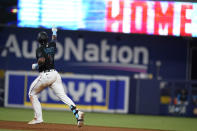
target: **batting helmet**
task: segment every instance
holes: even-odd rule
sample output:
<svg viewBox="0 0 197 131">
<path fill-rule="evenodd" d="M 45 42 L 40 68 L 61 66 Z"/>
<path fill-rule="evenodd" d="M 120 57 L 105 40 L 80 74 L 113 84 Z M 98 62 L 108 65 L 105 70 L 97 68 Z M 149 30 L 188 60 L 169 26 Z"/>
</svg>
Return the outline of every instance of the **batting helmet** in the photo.
<svg viewBox="0 0 197 131">
<path fill-rule="evenodd" d="M 46 44 L 48 40 L 48 36 L 46 32 L 43 31 L 43 32 L 38 33 L 38 35 L 37 39 L 40 44 Z"/>
</svg>

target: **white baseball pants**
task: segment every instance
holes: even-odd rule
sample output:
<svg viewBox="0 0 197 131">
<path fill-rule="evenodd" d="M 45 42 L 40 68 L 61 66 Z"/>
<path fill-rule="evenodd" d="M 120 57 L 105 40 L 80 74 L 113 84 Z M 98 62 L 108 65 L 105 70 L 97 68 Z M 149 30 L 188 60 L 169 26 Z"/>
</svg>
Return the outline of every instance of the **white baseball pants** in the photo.
<svg viewBox="0 0 197 131">
<path fill-rule="evenodd" d="M 70 107 L 71 105 L 76 106 L 72 100 L 66 95 L 63 87 L 61 77 L 57 71 L 53 69 L 48 72 L 40 72 L 39 76 L 33 81 L 30 87 L 29 92 L 29 97 L 33 107 L 34 113 L 34 118 L 36 118 L 38 120 L 43 120 L 42 113 L 42 108 L 40 102 L 39 102 L 37 94 L 41 92 L 41 91 L 47 87 L 50 87 L 54 92 L 59 99 Z"/>
</svg>

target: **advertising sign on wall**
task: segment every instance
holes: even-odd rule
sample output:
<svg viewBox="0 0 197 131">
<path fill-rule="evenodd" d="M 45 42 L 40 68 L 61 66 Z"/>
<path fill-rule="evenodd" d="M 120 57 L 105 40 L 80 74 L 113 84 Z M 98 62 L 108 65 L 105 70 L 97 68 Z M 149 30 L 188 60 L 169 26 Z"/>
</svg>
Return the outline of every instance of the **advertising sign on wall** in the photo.
<svg viewBox="0 0 197 131">
<path fill-rule="evenodd" d="M 133 35 L 119 34 L 99 32 L 88 32 L 82 31 L 78 32 L 74 31 L 65 31 L 59 30 L 57 36 L 58 43 L 56 44 L 57 50 L 55 57 L 55 65 L 57 70 L 63 72 L 70 72 L 80 74 L 88 74 L 111 75 L 128 75 L 132 77 L 135 74 L 143 73 L 152 74 L 153 78 L 157 78 L 158 75 L 164 79 L 186 79 L 187 59 L 187 42 L 184 38 L 176 37 L 153 36 L 139 35 Z M 31 70 L 31 65 L 36 62 L 35 56 L 36 48 L 39 46 L 36 40 L 38 32 L 42 31 L 46 31 L 50 38 L 51 34 L 51 30 L 38 29 L 28 28 L 7 28 L 1 28 L 0 33 L 0 41 L 1 45 L 0 52 L 0 69 L 9 70 Z"/>
<path fill-rule="evenodd" d="M 107 112 L 128 113 L 129 89 L 129 78 L 125 76 L 111 76 L 91 75 L 61 74 L 64 88 L 67 95 L 72 99 L 79 109 L 87 111 Z M 31 105 L 28 94 L 29 88 L 31 84 L 38 74 L 39 73 L 31 72 L 7 71 L 6 74 L 6 83 L 5 90 L 6 88 L 5 97 L 5 107 L 31 107 Z M 70 109 L 65 104 L 58 99 L 54 92 L 49 88 L 47 88 L 41 92 L 39 96 L 39 99 L 42 104 L 42 108 L 57 109 Z"/>
</svg>

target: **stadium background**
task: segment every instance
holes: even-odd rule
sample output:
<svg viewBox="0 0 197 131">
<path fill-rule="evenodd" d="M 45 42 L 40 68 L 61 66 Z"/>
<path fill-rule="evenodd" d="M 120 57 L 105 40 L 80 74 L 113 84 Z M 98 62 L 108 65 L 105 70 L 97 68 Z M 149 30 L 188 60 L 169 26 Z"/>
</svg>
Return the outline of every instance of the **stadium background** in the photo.
<svg viewBox="0 0 197 131">
<path fill-rule="evenodd" d="M 56 60 L 56 64 L 57 70 L 61 72 L 66 92 L 85 112 L 97 112 L 133 114 L 145 115 L 169 116 L 178 118 L 193 117 L 196 121 L 197 111 L 197 64 L 196 60 L 197 52 L 196 40 L 197 34 L 196 30 L 197 24 L 195 16 L 197 5 L 194 0 L 186 1 L 180 0 L 174 1 L 170 0 L 162 1 L 143 1 L 121 0 L 116 1 L 110 0 L 74 0 L 69 2 L 63 1 L 55 4 L 45 0 L 30 1 L 20 0 L 1 0 L 0 5 L 0 101 L 1 111 L 8 109 L 11 113 L 16 108 L 22 109 L 31 108 L 27 94 L 29 86 L 37 74 L 31 71 L 31 65 L 35 60 L 34 51 L 37 46 L 36 39 L 37 33 L 43 30 L 50 34 L 52 25 L 55 24 L 58 29 L 58 48 Z M 66 110 L 60 101 L 58 101 L 50 90 L 42 91 L 40 98 L 44 109 L 57 110 Z M 182 92 L 186 96 L 184 100 L 179 100 Z M 2 116 L 0 120 L 14 120 Z M 63 10 L 64 6 L 69 6 L 70 8 Z M 21 112 L 28 112 L 25 109 Z M 133 16 L 131 12 L 136 12 Z M 89 124 L 96 125 L 93 123 L 89 122 Z M 139 127 L 148 128 L 139 125 Z M 190 128 L 184 128 L 185 131 Z M 79 96 L 80 91 L 83 93 Z M 114 126 L 113 124 L 106 126 Z M 27 119 L 23 118 L 24 122 Z M 126 4 L 130 2 L 129 6 Z M 174 7 L 181 7 L 180 9 Z M 155 129 L 162 129 L 158 127 Z"/>
</svg>

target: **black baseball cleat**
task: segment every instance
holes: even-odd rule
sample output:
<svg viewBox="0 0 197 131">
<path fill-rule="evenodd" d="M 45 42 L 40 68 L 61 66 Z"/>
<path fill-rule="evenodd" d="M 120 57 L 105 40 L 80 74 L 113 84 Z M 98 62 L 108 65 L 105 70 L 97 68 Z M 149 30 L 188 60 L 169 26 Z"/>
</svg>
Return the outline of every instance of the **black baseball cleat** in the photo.
<svg viewBox="0 0 197 131">
<path fill-rule="evenodd" d="M 79 117 L 77 120 L 77 125 L 78 127 L 82 127 L 84 124 L 84 112 L 79 111 L 78 113 Z"/>
</svg>

